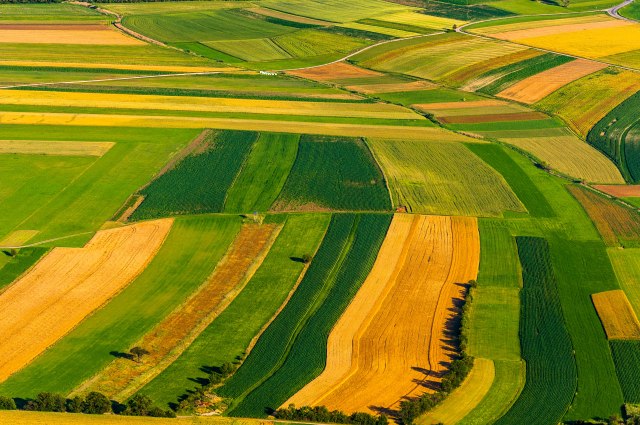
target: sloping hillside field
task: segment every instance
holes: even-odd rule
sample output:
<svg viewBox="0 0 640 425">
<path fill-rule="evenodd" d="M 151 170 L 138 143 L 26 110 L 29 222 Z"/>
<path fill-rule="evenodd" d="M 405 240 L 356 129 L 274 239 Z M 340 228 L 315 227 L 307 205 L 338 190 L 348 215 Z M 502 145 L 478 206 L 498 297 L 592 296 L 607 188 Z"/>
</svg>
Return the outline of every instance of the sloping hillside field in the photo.
<svg viewBox="0 0 640 425">
<path fill-rule="evenodd" d="M 640 0 L 188 0 L 0 0 L 0 425 L 147 424 L 304 425 L 632 425 L 640 421 Z"/>
</svg>

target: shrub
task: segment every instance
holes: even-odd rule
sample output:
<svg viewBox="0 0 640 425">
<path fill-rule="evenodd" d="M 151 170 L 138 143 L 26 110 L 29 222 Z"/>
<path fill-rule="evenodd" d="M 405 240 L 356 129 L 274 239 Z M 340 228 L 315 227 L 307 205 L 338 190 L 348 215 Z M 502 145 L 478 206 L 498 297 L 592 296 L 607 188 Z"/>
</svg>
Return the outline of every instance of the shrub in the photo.
<svg viewBox="0 0 640 425">
<path fill-rule="evenodd" d="M 15 402 L 12 398 L 3 396 L 0 396 L 0 410 L 16 410 L 16 406 Z"/>
<path fill-rule="evenodd" d="M 61 412 L 66 412 L 66 400 L 63 396 L 59 394 L 46 392 L 43 392 L 38 394 L 35 400 L 29 400 L 25 406 L 25 410 L 38 411 Z"/>
<path fill-rule="evenodd" d="M 103 414 L 112 411 L 111 402 L 104 394 L 97 392 L 90 392 L 82 403 L 82 412 L 89 414 Z"/>
<path fill-rule="evenodd" d="M 82 413 L 82 405 L 84 400 L 80 396 L 76 396 L 71 399 L 67 399 L 66 402 L 66 411 L 70 413 Z"/>
</svg>

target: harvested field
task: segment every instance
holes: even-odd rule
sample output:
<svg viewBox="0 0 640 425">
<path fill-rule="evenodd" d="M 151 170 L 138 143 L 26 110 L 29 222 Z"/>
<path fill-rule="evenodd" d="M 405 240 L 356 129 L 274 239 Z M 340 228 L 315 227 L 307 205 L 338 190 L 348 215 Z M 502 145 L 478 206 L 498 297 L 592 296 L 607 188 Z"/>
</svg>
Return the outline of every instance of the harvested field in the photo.
<svg viewBox="0 0 640 425">
<path fill-rule="evenodd" d="M 594 183 L 624 183 L 624 180 L 618 168 L 604 155 L 595 148 L 572 135 L 549 137 L 499 138 L 505 142 L 511 144 L 531 153 L 551 167 L 565 174 Z"/>
<path fill-rule="evenodd" d="M 346 86 L 347 89 L 367 94 L 388 93 L 409 92 L 407 91 L 423 90 L 436 89 L 438 86 L 427 81 L 422 80 L 418 81 L 414 81 L 405 83 L 372 84 L 367 85 L 363 84 Z"/>
<path fill-rule="evenodd" d="M 558 35 L 569 33 L 575 33 L 579 32 L 584 33 L 590 30 L 629 26 L 628 22 L 612 19 L 608 19 L 603 17 L 602 20 L 593 22 L 567 24 L 563 25 L 561 21 L 555 25 L 542 27 L 495 33 L 490 34 L 493 37 L 510 41 L 515 40 L 522 41 L 526 39 L 549 36 L 556 36 L 556 41 L 560 38 Z"/>
<path fill-rule="evenodd" d="M 434 127 L 416 127 L 396 125 L 351 124 L 295 121 L 260 120 L 256 119 L 180 117 L 174 116 L 139 115 L 111 115 L 60 113 L 0 112 L 0 124 L 30 124 L 80 126 L 158 128 L 191 128 L 198 129 L 209 128 L 237 130 L 282 132 L 289 128 L 297 133 L 306 134 L 316 134 L 353 137 L 375 137 L 387 139 L 397 138 L 400 133 L 404 139 L 429 141 L 482 143 L 482 141 Z"/>
<path fill-rule="evenodd" d="M 0 140 L 0 154 L 33 154 L 50 155 L 73 156 L 102 156 L 116 143 L 110 142 L 82 142 L 46 141 L 24 140 Z"/>
<path fill-rule="evenodd" d="M 528 104 L 533 104 L 547 96 L 562 87 L 580 78 L 598 71 L 606 67 L 606 65 L 601 63 L 582 59 L 578 59 L 573 61 L 542 72 L 519 82 L 497 94 L 498 97 L 505 98 Z"/>
<path fill-rule="evenodd" d="M 595 185 L 594 187 L 599 190 L 610 195 L 620 198 L 631 197 L 640 197 L 640 185 Z"/>
<path fill-rule="evenodd" d="M 9 29 L 4 26 L 0 26 L 0 43 L 18 43 L 41 44 L 67 44 L 71 45 L 75 44 L 98 45 L 144 45 L 145 43 L 135 38 L 127 36 L 120 32 L 101 25 L 76 27 L 75 25 L 39 25 L 35 28 L 29 24 L 24 28 L 17 29 L 18 25 L 12 25 Z"/>
<path fill-rule="evenodd" d="M 129 359 L 117 358 L 97 375 L 76 389 L 73 393 L 82 394 L 92 391 L 99 391 L 111 398 L 124 401 L 160 373 L 185 351 L 198 336 L 235 298 L 242 290 L 262 262 L 279 232 L 280 227 L 272 225 L 244 225 L 225 256 L 205 283 L 182 305 L 178 307 L 133 346 L 144 347 L 151 352 L 140 362 L 133 362 Z"/>
<path fill-rule="evenodd" d="M 36 230 L 17 230 L 10 233 L 6 236 L 0 240 L 0 247 L 16 247 L 21 245 L 25 243 L 31 239 L 40 232 Z"/>
<path fill-rule="evenodd" d="M 439 121 L 448 124 L 473 124 L 478 123 L 501 122 L 516 121 L 539 120 L 543 120 L 548 119 L 548 116 L 540 112 L 534 111 L 530 112 L 513 113 L 501 114 L 472 115 L 460 116 L 454 116 L 438 117 Z"/>
<path fill-rule="evenodd" d="M 173 220 L 165 219 L 98 232 L 84 248 L 56 248 L 36 265 L 31 271 L 18 280 L 0 296 L 0 310 L 4 312 L 0 320 L 0 336 L 4 342 L 0 348 L 0 380 L 4 381 L 12 374 L 23 367 L 72 329 L 89 314 L 101 306 L 126 286 L 143 271 L 159 249 L 172 226 Z"/>
<path fill-rule="evenodd" d="M 568 186 L 568 188 L 573 195 L 582 205 L 600 233 L 605 243 L 609 246 L 637 246 L 640 241 L 640 214 L 636 211 L 623 206 L 596 193 L 588 189 L 578 186 Z"/>
<path fill-rule="evenodd" d="M 356 297 L 331 333 L 327 350 L 327 365 L 323 373 L 288 401 L 301 405 L 325 405 L 331 409 L 339 409 L 347 412 L 360 411 L 377 412 L 381 409 L 396 409 L 402 397 L 419 395 L 425 391 L 425 386 L 437 385 L 441 373 L 445 371 L 456 348 L 442 342 L 447 331 L 446 325 L 456 309 L 454 301 L 462 295 L 462 283 L 476 278 L 479 264 L 479 239 L 476 219 L 459 217 L 415 216 L 411 219 L 393 220 L 399 231 L 396 235 L 390 234 L 387 249 L 394 251 L 381 251 L 366 286 Z M 394 249 L 390 244 L 403 246 Z"/>
<path fill-rule="evenodd" d="M 438 423 L 438 424 L 451 425 L 456 424 L 464 418 L 482 401 L 489 391 L 494 381 L 495 375 L 494 361 L 481 358 L 475 358 L 472 368 L 464 382 L 447 397 L 443 402 L 427 413 L 416 420 L 416 425 L 428 425 Z"/>
<path fill-rule="evenodd" d="M 382 76 L 381 73 L 362 68 L 343 62 L 338 62 L 332 64 L 306 69 L 293 71 L 289 71 L 288 73 L 295 76 L 320 81 L 327 81 L 357 78 Z"/>
<path fill-rule="evenodd" d="M 591 295 L 593 303 L 597 311 L 605 331 L 608 339 L 640 339 L 640 323 L 624 291 L 622 290 L 612 290 L 610 291 L 602 292 Z"/>
</svg>

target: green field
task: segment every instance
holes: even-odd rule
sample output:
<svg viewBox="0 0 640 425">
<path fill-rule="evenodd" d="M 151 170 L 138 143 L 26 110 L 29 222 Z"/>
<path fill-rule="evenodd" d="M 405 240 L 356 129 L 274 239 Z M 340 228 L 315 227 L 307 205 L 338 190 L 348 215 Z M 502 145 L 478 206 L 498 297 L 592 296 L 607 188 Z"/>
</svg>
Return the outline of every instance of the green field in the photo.
<svg viewBox="0 0 640 425">
<path fill-rule="evenodd" d="M 104 307 L 85 320 L 69 334 L 47 350 L 26 368 L 13 375 L 0 385 L 0 392 L 22 397 L 33 397 L 40 391 L 68 392 L 96 373 L 114 359 L 112 352 L 125 352 L 169 313 L 186 300 L 191 293 L 199 287 L 210 274 L 233 240 L 241 225 L 240 219 L 233 216 L 200 216 L 177 219 L 166 240 L 157 254 L 142 274 Z"/>
<path fill-rule="evenodd" d="M 523 206 L 501 176 L 463 145 L 450 143 L 370 140 L 369 142 L 389 181 L 394 207 L 405 206 L 408 211 L 416 213 L 462 215 L 499 216 L 507 211 L 524 212 Z M 455 163 L 449 160 L 456 157 Z"/>
<path fill-rule="evenodd" d="M 610 345 L 616 367 L 616 371 L 624 396 L 625 403 L 640 403 L 640 383 L 639 379 L 640 365 L 640 341 L 611 340 Z"/>
<path fill-rule="evenodd" d="M 47 248 L 32 247 L 33 248 L 20 248 L 15 256 L 9 257 L 4 250 L 0 250 L 0 290 L 11 283 L 35 264 L 41 258 L 48 252 Z"/>
<path fill-rule="evenodd" d="M 232 361 L 244 352 L 253 338 L 281 305 L 295 284 L 304 266 L 301 262 L 291 259 L 308 253 L 313 254 L 322 240 L 330 219 L 329 215 L 308 214 L 286 216 L 284 227 L 261 266 L 244 289 L 226 309 L 203 332 L 175 362 L 141 390 L 141 394 L 148 394 L 160 404 L 176 403 L 179 397 L 194 386 L 192 379 L 207 379 L 208 375 L 203 369 L 221 366 L 223 363 Z"/>
</svg>

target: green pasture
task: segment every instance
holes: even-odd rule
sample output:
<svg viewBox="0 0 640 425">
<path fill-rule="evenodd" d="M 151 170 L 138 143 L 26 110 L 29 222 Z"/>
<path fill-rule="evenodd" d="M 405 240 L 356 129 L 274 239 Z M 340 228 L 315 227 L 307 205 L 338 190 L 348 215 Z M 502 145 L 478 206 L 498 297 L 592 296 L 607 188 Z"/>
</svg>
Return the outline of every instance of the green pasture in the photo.
<svg viewBox="0 0 640 425">
<path fill-rule="evenodd" d="M 52 4 L 0 4 L 0 23 L 7 23 L 89 23 L 106 22 L 112 19 L 84 6 L 82 6 L 65 3 L 56 3 Z"/>
<path fill-rule="evenodd" d="M 349 22 L 385 14 L 410 10 L 411 8 L 390 2 L 379 0 L 354 0 L 349 2 L 349 8 L 345 7 L 344 2 L 337 0 L 266 0 L 261 2 L 261 6 L 292 14 L 323 20 L 335 22 Z"/>
</svg>

